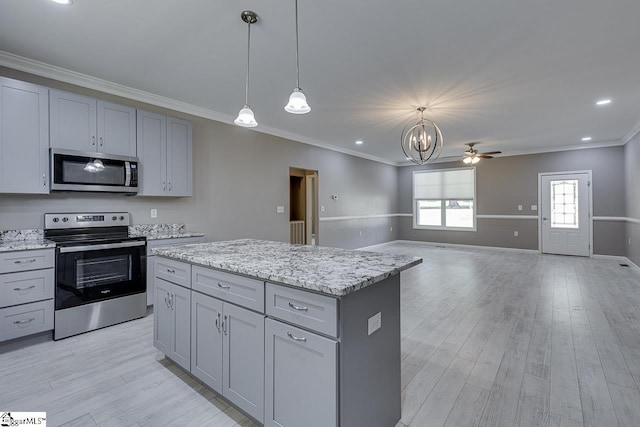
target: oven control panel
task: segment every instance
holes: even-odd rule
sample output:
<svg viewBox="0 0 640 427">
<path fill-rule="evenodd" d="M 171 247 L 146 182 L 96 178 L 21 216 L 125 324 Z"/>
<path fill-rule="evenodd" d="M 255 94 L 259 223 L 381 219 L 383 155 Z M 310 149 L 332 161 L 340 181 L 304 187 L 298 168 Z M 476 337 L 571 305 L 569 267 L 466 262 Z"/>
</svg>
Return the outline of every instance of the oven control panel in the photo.
<svg viewBox="0 0 640 427">
<path fill-rule="evenodd" d="M 95 227 L 124 226 L 130 225 L 130 214 L 126 212 L 110 212 L 108 213 L 65 213 L 45 214 L 45 229 L 63 229 L 72 228 Z"/>
</svg>

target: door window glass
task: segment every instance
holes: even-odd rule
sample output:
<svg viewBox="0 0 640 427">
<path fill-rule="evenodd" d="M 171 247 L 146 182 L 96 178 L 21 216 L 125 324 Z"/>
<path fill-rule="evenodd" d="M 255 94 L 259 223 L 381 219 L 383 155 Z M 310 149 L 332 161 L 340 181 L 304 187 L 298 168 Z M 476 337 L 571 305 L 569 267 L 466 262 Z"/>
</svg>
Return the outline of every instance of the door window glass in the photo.
<svg viewBox="0 0 640 427">
<path fill-rule="evenodd" d="M 578 213 L 578 179 L 570 180 L 555 180 L 550 182 L 551 190 L 551 228 L 571 228 L 575 229 L 579 228 Z"/>
</svg>

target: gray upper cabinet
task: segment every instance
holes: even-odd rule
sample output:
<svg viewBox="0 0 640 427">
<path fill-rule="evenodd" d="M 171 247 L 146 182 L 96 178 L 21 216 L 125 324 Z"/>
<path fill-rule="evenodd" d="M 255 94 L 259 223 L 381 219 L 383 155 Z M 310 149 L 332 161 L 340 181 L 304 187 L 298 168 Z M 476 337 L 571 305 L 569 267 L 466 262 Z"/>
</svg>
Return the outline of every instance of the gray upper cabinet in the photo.
<svg viewBox="0 0 640 427">
<path fill-rule="evenodd" d="M 188 121 L 146 111 L 138 110 L 137 115 L 137 151 L 140 162 L 140 184 L 138 195 L 147 196 L 192 196 L 192 124 Z"/>
<path fill-rule="evenodd" d="M 44 87 L 11 79 L 0 77 L 0 193 L 16 193 L 49 194 L 49 168 L 48 164 L 49 126 L 48 89 Z"/>
<path fill-rule="evenodd" d="M 50 103 L 50 128 L 51 134 L 50 145 L 54 148 L 70 149 L 86 152 L 94 151 L 118 155 L 136 156 L 136 112 L 135 108 L 108 102 L 72 93 L 55 90 L 51 90 L 49 99 Z"/>
</svg>

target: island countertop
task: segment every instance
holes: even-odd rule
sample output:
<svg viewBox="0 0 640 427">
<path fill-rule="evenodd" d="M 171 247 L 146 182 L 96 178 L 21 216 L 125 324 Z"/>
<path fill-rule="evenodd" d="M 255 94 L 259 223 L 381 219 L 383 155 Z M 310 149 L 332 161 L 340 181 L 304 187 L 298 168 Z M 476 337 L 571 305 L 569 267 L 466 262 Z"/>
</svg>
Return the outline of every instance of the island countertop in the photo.
<svg viewBox="0 0 640 427">
<path fill-rule="evenodd" d="M 422 262 L 423 258 L 363 251 L 314 246 L 296 245 L 280 242 L 246 239 L 194 244 L 154 249 L 153 254 L 223 271 L 241 274 L 265 280 L 316 291 L 337 296 L 343 296 L 385 279 Z"/>
</svg>

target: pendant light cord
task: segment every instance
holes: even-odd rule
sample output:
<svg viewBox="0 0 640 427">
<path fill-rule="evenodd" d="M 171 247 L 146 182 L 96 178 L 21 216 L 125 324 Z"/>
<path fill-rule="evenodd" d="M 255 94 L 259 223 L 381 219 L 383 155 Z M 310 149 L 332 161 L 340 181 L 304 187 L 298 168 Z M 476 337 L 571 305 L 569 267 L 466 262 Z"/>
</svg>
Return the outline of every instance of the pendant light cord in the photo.
<svg viewBox="0 0 640 427">
<path fill-rule="evenodd" d="M 296 52 L 297 74 L 297 88 L 300 88 L 299 79 L 300 72 L 299 61 L 299 45 L 298 24 L 298 0 L 295 0 L 295 11 L 296 33 Z"/>
<path fill-rule="evenodd" d="M 247 53 L 247 71 L 246 75 L 245 96 L 245 105 L 248 105 L 248 99 L 249 87 L 250 81 L 249 81 L 250 59 L 250 41 L 251 37 L 250 32 L 251 23 L 247 22 L 248 28 L 248 39 L 247 46 L 248 44 Z"/>
</svg>

